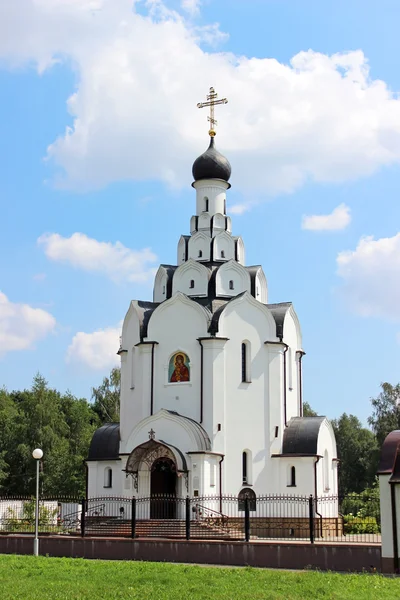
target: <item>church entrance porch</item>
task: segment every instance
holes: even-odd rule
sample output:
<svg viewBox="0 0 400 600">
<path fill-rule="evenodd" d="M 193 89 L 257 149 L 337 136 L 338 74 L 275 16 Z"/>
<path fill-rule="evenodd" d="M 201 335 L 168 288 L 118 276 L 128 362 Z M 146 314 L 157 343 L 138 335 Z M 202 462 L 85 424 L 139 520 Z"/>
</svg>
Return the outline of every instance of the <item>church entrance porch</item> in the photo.
<svg viewBox="0 0 400 600">
<path fill-rule="evenodd" d="M 188 492 L 188 470 L 186 460 L 182 451 L 164 441 L 155 439 L 155 433 L 152 429 L 149 433 L 149 440 L 135 447 L 127 459 L 125 470 L 126 476 L 131 476 L 133 481 L 133 493 L 137 502 L 137 519 L 161 520 L 180 519 L 184 518 L 185 498 Z"/>
<path fill-rule="evenodd" d="M 150 487 L 150 519 L 170 519 L 176 517 L 176 483 L 177 479 L 175 462 L 171 459 L 167 457 L 160 457 L 154 461 L 151 468 Z"/>
</svg>

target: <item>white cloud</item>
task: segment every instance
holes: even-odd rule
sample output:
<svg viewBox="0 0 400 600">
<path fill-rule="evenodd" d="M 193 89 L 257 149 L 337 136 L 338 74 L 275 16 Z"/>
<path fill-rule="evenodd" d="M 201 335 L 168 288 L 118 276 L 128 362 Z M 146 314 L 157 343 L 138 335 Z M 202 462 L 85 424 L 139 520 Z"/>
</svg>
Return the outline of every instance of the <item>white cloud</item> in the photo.
<svg viewBox="0 0 400 600">
<path fill-rule="evenodd" d="M 200 10 L 200 7 L 202 3 L 202 0 L 181 0 L 181 6 L 184 11 L 188 12 L 191 16 L 195 16 L 199 14 Z"/>
<path fill-rule="evenodd" d="M 363 316 L 373 316 L 382 317 L 391 320 L 400 320 L 400 232 L 389 238 L 375 239 L 371 236 L 362 238 L 354 251 L 343 251 L 337 257 L 337 273 L 343 280 L 343 284 L 340 290 L 350 307 L 357 313 Z"/>
<path fill-rule="evenodd" d="M 158 258 L 147 248 L 140 250 L 132 250 L 126 247 L 118 241 L 114 244 L 107 242 L 100 242 L 81 233 L 75 233 L 68 238 L 55 233 L 42 234 L 38 239 L 38 244 L 43 246 L 46 256 L 53 261 L 66 263 L 83 270 L 102 273 L 115 281 L 127 280 L 125 281 L 144 282 L 155 273 L 153 264 Z"/>
<path fill-rule="evenodd" d="M 249 205 L 245 204 L 236 204 L 231 207 L 230 206 L 229 212 L 233 214 L 240 215 L 249 210 Z"/>
<path fill-rule="evenodd" d="M 317 231 L 324 231 L 343 230 L 348 226 L 351 221 L 350 208 L 343 203 L 338 206 L 328 215 L 319 215 L 303 216 L 302 221 L 302 229 Z"/>
<path fill-rule="evenodd" d="M 15 303 L 9 301 L 5 294 L 0 291 L 0 357 L 4 356 L 7 352 L 13 351 L 24 350 L 32 347 L 35 342 L 45 337 L 54 330 L 56 323 L 55 318 L 49 313 L 43 309 L 35 308 L 27 304 Z"/>
<path fill-rule="evenodd" d="M 81 189 L 104 185 L 117 180 L 141 180 L 158 179 L 175 186 L 189 185 L 191 161 L 206 148 L 206 111 L 196 110 L 196 103 L 204 99 L 210 84 L 230 102 L 219 111 L 218 145 L 233 163 L 233 185 L 246 190 L 252 189 L 265 195 L 293 191 L 308 180 L 341 182 L 369 175 L 382 166 L 400 163 L 400 101 L 384 82 L 370 77 L 368 63 L 362 51 L 325 55 L 314 51 L 300 52 L 286 65 L 271 58 L 250 58 L 229 53 L 204 51 L 202 47 L 213 30 L 213 41 L 222 34 L 212 22 L 199 30 L 181 15 L 168 9 L 159 1 L 147 2 L 149 17 L 136 13 L 133 0 L 16 0 L 0 3 L 0 60 L 8 66 L 35 64 L 40 71 L 49 68 L 56 61 L 69 61 L 77 75 L 76 91 L 67 100 L 74 124 L 49 145 L 48 157 L 60 170 L 59 184 Z"/>
<path fill-rule="evenodd" d="M 118 366 L 120 362 L 117 352 L 119 347 L 119 337 L 121 333 L 121 326 L 114 328 L 101 329 L 91 333 L 77 332 L 73 338 L 71 343 L 67 350 L 66 359 L 67 363 L 80 364 L 95 370 L 101 370 L 110 369 L 115 366 Z"/>
</svg>

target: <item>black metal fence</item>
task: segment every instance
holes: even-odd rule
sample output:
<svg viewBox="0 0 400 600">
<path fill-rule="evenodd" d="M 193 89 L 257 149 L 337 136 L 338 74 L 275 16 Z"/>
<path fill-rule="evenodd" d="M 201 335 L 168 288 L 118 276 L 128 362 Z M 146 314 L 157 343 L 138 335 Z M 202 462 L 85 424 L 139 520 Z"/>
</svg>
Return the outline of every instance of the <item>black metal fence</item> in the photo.
<svg viewBox="0 0 400 600">
<path fill-rule="evenodd" d="M 372 494 L 349 494 L 345 497 L 325 495 L 317 498 L 313 496 L 275 495 L 244 497 L 226 495 L 182 498 L 169 495 L 153 495 L 149 497 L 104 497 L 84 499 L 72 498 L 41 498 L 39 506 L 39 535 L 47 534 L 112 537 L 241 540 L 300 540 L 308 542 L 380 543 L 380 510 L 378 492 Z M 30 534 L 34 533 L 35 511 L 35 499 L 26 497 L 0 497 L 0 534 Z"/>
</svg>

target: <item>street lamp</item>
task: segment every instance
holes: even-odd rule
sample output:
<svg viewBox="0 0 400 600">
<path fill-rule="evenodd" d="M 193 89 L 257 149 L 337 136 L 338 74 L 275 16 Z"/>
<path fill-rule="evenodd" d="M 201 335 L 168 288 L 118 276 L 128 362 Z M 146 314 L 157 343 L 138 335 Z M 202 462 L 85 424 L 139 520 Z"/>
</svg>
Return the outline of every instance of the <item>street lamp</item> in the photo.
<svg viewBox="0 0 400 600">
<path fill-rule="evenodd" d="M 39 462 L 43 456 L 43 452 L 40 448 L 36 448 L 32 453 L 33 458 L 36 460 L 36 493 L 35 516 L 35 532 L 33 554 L 38 557 L 39 551 L 38 526 L 39 524 Z"/>
</svg>

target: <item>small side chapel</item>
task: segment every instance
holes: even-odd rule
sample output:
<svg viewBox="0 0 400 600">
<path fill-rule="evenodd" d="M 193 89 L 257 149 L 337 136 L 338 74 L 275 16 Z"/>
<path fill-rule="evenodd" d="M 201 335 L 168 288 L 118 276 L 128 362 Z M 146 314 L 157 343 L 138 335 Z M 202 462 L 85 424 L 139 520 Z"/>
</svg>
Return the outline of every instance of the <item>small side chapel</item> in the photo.
<svg viewBox="0 0 400 600">
<path fill-rule="evenodd" d="M 209 148 L 194 161 L 192 172 L 196 201 L 195 213 L 190 220 L 190 235 L 182 235 L 178 243 L 176 265 L 161 264 L 155 277 L 153 301 L 132 300 L 124 320 L 119 354 L 121 359 L 121 387 L 120 422 L 103 425 L 93 436 L 87 461 L 88 475 L 87 495 L 92 498 L 104 496 L 149 497 L 160 494 L 176 496 L 238 495 L 245 493 L 254 498 L 260 495 L 280 494 L 331 496 L 338 494 L 336 444 L 332 427 L 326 417 L 303 417 L 302 387 L 304 354 L 299 321 L 291 301 L 269 305 L 267 281 L 261 265 L 246 266 L 244 242 L 241 237 L 232 235 L 231 219 L 227 212 L 227 193 L 230 188 L 231 165 L 216 148 L 214 106 L 227 103 L 211 88 L 206 102 L 197 105 L 210 107 Z"/>
</svg>

